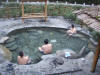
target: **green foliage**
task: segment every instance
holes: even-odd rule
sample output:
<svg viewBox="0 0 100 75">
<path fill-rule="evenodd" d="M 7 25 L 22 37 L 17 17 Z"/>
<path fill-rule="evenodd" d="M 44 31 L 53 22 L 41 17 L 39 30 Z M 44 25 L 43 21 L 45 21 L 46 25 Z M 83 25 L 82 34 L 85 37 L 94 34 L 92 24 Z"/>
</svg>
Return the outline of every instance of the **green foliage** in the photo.
<svg viewBox="0 0 100 75">
<path fill-rule="evenodd" d="M 93 30 L 92 28 L 88 28 L 88 29 L 91 33 Z"/>
<path fill-rule="evenodd" d="M 47 8 L 47 12 L 48 16 L 63 16 L 67 19 L 76 20 L 76 18 L 75 14 L 71 13 L 75 10 L 78 10 L 82 8 L 83 7 L 77 6 L 73 6 L 59 5 L 48 5 Z M 14 17 L 19 16 L 20 18 L 21 14 L 21 5 L 19 4 L 12 3 L 8 4 L 4 4 L 4 11 L 2 10 L 0 9 L 1 10 L 0 13 L 1 13 L 0 16 L 1 18 L 3 13 L 3 15 L 6 15 L 7 13 L 5 7 L 7 6 L 10 7 L 20 7 L 17 9 L 10 9 L 9 13 L 11 17 Z M 43 12 L 44 10 L 44 5 L 40 4 L 42 5 L 33 5 L 25 4 L 24 7 L 24 12 L 27 13 L 32 13 L 35 12 L 33 13 Z M 5 11 L 6 13 L 4 13 Z"/>
<path fill-rule="evenodd" d="M 17 7 L 21 5 L 17 3 L 3 3 L 4 6 L 7 7 L 5 6 L 12 7 Z"/>
<path fill-rule="evenodd" d="M 6 15 L 4 15 L 6 11 L 4 10 L 6 9 L 0 9 L 0 17 L 4 17 Z"/>
<path fill-rule="evenodd" d="M 81 6 L 73 6 L 72 8 L 75 10 L 79 10 L 84 7 Z"/>
<path fill-rule="evenodd" d="M 98 16 L 94 17 L 98 20 L 100 20 L 100 16 Z"/>
<path fill-rule="evenodd" d="M 67 13 L 64 15 L 65 18 L 70 19 L 75 21 L 76 19 L 76 15 L 71 12 Z"/>
<path fill-rule="evenodd" d="M 93 32 L 91 33 L 95 41 L 99 41 L 98 40 L 100 36 L 100 33 L 95 31 L 91 31 Z"/>
<path fill-rule="evenodd" d="M 89 28 L 87 29 L 91 32 L 90 33 L 93 37 L 95 41 L 98 41 L 99 36 L 100 38 L 100 33 L 95 31 L 91 28 Z"/>
</svg>

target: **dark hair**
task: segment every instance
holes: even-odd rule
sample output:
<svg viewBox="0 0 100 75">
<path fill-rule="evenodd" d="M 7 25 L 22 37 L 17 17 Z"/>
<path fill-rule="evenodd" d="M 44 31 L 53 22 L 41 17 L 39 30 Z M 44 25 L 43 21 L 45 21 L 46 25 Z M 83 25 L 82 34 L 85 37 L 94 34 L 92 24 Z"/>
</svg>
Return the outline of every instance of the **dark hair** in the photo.
<svg viewBox="0 0 100 75">
<path fill-rule="evenodd" d="M 72 28 L 74 28 L 74 25 L 72 23 Z"/>
<path fill-rule="evenodd" d="M 45 39 L 44 42 L 46 44 L 48 44 L 48 39 Z"/>
<path fill-rule="evenodd" d="M 20 51 L 19 54 L 20 57 L 23 57 L 24 55 L 23 51 Z"/>
</svg>

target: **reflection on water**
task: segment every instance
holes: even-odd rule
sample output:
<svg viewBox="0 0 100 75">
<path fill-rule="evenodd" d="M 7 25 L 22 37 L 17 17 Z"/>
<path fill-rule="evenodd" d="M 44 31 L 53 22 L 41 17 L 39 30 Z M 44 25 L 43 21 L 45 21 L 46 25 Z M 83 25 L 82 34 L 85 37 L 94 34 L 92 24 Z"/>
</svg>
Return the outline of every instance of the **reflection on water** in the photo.
<svg viewBox="0 0 100 75">
<path fill-rule="evenodd" d="M 8 49 L 9 47 L 10 51 L 11 49 L 13 54 L 12 57 L 13 57 L 12 61 L 15 62 L 16 62 L 17 58 L 16 58 L 18 54 L 19 51 L 22 50 L 24 51 L 25 55 L 27 55 L 31 57 L 33 59 L 34 63 L 38 62 L 37 59 L 39 59 L 42 54 L 38 51 L 38 47 L 43 45 L 44 43 L 43 44 L 44 39 L 49 39 L 49 42 L 53 44 L 53 53 L 57 51 L 56 50 L 72 49 L 73 50 L 77 52 L 79 52 L 80 49 L 84 46 L 86 46 L 87 51 L 89 50 L 87 46 L 88 46 L 88 42 L 89 42 L 87 37 L 81 34 L 78 34 L 78 37 L 72 37 L 67 35 L 65 31 L 66 30 L 61 29 L 49 28 L 30 28 L 28 29 L 29 28 L 25 29 L 19 30 L 13 32 L 8 36 L 12 37 L 7 41 L 6 42 L 5 44 Z M 84 41 L 83 39 L 84 37 Z"/>
</svg>

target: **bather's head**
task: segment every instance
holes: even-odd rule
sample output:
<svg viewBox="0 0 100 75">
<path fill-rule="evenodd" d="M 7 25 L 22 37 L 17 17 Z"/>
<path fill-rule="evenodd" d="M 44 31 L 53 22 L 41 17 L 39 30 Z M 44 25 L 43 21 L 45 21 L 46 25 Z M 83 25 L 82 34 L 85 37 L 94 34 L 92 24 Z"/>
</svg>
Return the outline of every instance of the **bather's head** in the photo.
<svg viewBox="0 0 100 75">
<path fill-rule="evenodd" d="M 44 42 L 46 44 L 48 44 L 48 39 L 45 39 Z"/>
<path fill-rule="evenodd" d="M 20 57 L 23 57 L 24 55 L 23 51 L 20 51 L 19 54 Z"/>
<path fill-rule="evenodd" d="M 72 28 L 74 28 L 74 25 L 72 23 Z"/>
</svg>

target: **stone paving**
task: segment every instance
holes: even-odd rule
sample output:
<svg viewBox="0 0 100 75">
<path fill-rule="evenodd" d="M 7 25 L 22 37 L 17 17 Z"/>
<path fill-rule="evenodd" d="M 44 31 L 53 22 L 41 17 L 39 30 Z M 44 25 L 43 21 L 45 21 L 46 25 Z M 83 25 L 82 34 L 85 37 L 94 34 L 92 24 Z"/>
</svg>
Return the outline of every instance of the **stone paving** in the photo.
<svg viewBox="0 0 100 75">
<path fill-rule="evenodd" d="M 100 71 L 99 72 L 100 66 L 99 61 L 97 67 L 95 74 L 90 72 L 93 58 L 93 52 L 90 52 L 86 57 L 75 59 L 68 59 L 63 57 L 59 57 L 55 54 L 48 55 L 44 55 L 43 60 L 40 62 L 36 64 L 26 65 L 21 65 L 13 64 L 12 62 L 13 66 L 13 69 L 12 66 L 10 66 L 10 71 L 9 68 L 8 64 L 11 64 L 12 63 L 6 60 L 0 63 L 0 75 L 34 75 L 32 74 L 37 75 L 81 75 L 79 74 L 84 75 L 99 75 Z M 48 17 L 48 21 L 46 22 L 42 22 L 42 20 L 38 19 L 29 19 L 25 20 L 25 23 L 22 23 L 21 19 L 8 19 L 10 20 L 6 19 L 0 19 L 0 39 L 2 39 L 2 37 L 6 37 L 6 33 L 7 34 L 12 31 L 16 29 L 18 29 L 28 27 L 52 27 L 65 28 L 69 28 L 71 26 L 71 22 L 70 22 L 66 20 L 62 17 Z M 80 31 L 80 28 L 76 28 L 79 29 Z M 61 62 L 62 62 L 64 63 L 61 64 Z M 78 26 L 77 24 L 76 26 Z M 1 58 L 0 60 L 1 62 Z M 60 64 L 59 63 L 60 60 Z M 0 52 L 1 53 L 1 50 Z M 1 55 L 3 54 L 0 54 Z M 54 62 L 55 61 L 57 62 Z"/>
<path fill-rule="evenodd" d="M 77 18 L 79 19 L 89 27 L 94 29 L 95 31 L 100 32 L 100 5 L 98 5 L 98 6 L 87 8 L 83 10 L 75 11 L 73 13 L 77 14 Z"/>
</svg>

